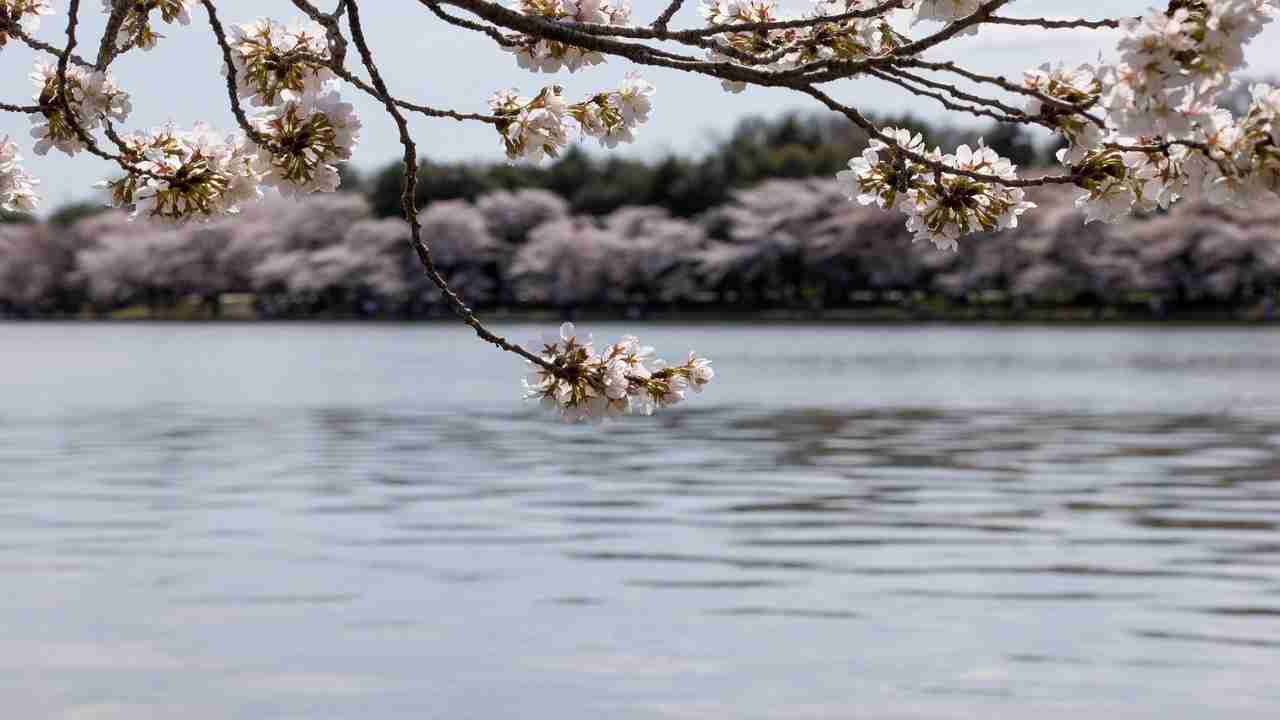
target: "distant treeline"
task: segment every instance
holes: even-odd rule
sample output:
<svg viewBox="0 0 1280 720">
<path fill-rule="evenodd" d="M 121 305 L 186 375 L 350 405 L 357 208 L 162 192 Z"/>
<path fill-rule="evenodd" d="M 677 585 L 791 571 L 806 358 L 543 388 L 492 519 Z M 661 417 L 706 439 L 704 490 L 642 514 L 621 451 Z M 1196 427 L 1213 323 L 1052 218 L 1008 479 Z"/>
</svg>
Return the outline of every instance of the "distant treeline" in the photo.
<svg viewBox="0 0 1280 720">
<path fill-rule="evenodd" d="M 416 196 L 420 207 L 438 200 L 473 200 L 499 190 L 541 189 L 563 198 L 575 214 L 603 215 L 628 205 L 659 207 L 678 217 L 693 217 L 728 202 L 732 193 L 770 179 L 796 179 L 834 175 L 867 146 L 868 135 L 845 118 L 831 114 L 788 114 L 776 119 L 747 118 L 702 157 L 690 158 L 671 155 L 650 162 L 608 153 L 590 154 L 575 146 L 553 161 L 538 166 L 528 165 L 422 162 Z M 1021 126 L 994 124 L 981 130 L 931 123 L 911 115 L 875 118 L 878 123 L 910 128 L 923 132 L 930 142 L 946 148 L 976 142 L 980 138 L 1022 167 L 1051 163 L 1055 149 Z M 400 214 L 401 164 L 393 163 L 368 178 L 354 178 L 349 186 L 367 195 L 377 216 L 386 217 Z"/>
</svg>

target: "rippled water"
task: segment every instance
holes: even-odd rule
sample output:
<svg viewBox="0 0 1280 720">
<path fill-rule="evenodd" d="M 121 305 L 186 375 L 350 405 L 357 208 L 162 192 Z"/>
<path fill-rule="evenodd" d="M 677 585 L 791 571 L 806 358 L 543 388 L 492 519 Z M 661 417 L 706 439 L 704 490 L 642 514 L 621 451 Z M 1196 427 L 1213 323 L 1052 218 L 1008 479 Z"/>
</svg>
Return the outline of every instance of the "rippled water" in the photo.
<svg viewBox="0 0 1280 720">
<path fill-rule="evenodd" d="M 9 718 L 241 719 L 326 718 L 1140 718 L 1275 718 L 1280 690 L 1280 332 L 1264 330 L 887 329 L 653 326 L 640 334 L 674 355 L 693 346 L 714 358 L 720 375 L 708 393 L 666 415 L 594 430 L 553 425 L 518 403 L 519 364 L 449 326 L 178 326 L 0 325 L 0 692 Z M 598 326 L 597 337 L 637 329 Z M 518 339 L 536 328 L 506 327 Z"/>
</svg>

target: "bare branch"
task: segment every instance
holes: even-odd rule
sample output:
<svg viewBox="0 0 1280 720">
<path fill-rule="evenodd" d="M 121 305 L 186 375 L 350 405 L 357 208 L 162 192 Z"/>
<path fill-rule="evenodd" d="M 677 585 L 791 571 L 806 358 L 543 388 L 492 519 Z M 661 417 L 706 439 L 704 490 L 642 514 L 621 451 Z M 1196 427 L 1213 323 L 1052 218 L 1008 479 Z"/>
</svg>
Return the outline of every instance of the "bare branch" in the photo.
<svg viewBox="0 0 1280 720">
<path fill-rule="evenodd" d="M 34 38 L 27 34 L 15 21 L 10 21 L 0 27 L 0 31 L 6 35 L 21 40 L 24 44 L 33 49 L 59 58 L 63 55 L 64 50 Z M 94 68 L 93 64 L 72 53 L 71 63 L 84 68 Z"/>
<path fill-rule="evenodd" d="M 47 108 L 40 105 L 20 105 L 5 103 L 0 103 L 0 111 L 27 114 L 35 114 L 44 112 Z"/>
<path fill-rule="evenodd" d="M 936 100 L 946 109 L 994 119 L 1000 122 L 1026 124 L 1040 121 L 1025 115 L 1020 111 L 995 100 L 966 94 L 948 86 L 921 78 L 890 67 L 882 69 L 872 68 L 868 70 L 868 74 L 901 87 L 914 94 Z M 955 102 L 942 93 L 916 87 L 912 82 L 927 87 L 934 87 L 950 93 L 957 98 L 971 102 L 990 105 L 1002 109 L 1005 113 L 998 113 L 985 107 L 965 105 Z"/>
<path fill-rule="evenodd" d="M 95 67 L 99 70 L 105 69 L 119 54 L 119 49 L 117 41 L 120 29 L 127 13 L 129 0 L 114 0 L 111 11 L 100 44 Z"/>
<path fill-rule="evenodd" d="M 672 0 L 669 4 L 650 26 L 657 31 L 665 31 L 669 22 L 680 9 L 683 4 L 683 0 Z"/>
<path fill-rule="evenodd" d="M 1020 26 L 1032 26 L 1047 29 L 1101 29 L 1105 28 L 1116 29 L 1120 27 L 1120 21 L 1113 19 L 1090 20 L 1084 19 L 1073 19 L 1067 20 L 1043 18 L 1015 18 L 999 16 L 990 16 L 985 22 L 989 24 Z"/>
<path fill-rule="evenodd" d="M 502 47 L 514 47 L 517 42 L 504 36 L 498 30 L 491 26 L 475 23 L 448 13 L 441 8 L 438 3 L 430 0 L 418 0 L 440 19 L 450 24 L 486 34 Z"/>
<path fill-rule="evenodd" d="M 878 5 L 867 9 L 826 16 L 818 15 L 800 19 L 764 22 L 730 23 L 694 29 L 670 31 L 653 26 L 649 27 L 604 25 L 584 23 L 571 23 L 572 27 L 590 35 L 691 42 L 726 33 L 766 32 L 776 30 L 809 28 L 832 23 L 841 23 L 849 20 L 876 17 L 892 9 L 901 8 L 901 0 L 886 0 Z"/>
</svg>

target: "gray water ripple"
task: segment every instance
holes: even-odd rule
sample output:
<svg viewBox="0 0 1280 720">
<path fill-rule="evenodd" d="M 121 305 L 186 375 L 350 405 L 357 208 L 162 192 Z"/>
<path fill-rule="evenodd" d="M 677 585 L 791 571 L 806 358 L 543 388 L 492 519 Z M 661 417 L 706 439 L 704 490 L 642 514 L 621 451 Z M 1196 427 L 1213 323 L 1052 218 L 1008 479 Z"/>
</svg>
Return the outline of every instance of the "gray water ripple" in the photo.
<svg viewBox="0 0 1280 720">
<path fill-rule="evenodd" d="M 1249 409 L 1280 403 L 1271 375 L 1280 337 L 1246 333 L 1146 337 L 1171 348 L 1166 357 L 1124 335 L 1045 332 L 1029 337 L 979 329 L 918 334 L 857 330 L 847 348 L 817 328 L 789 331 L 652 328 L 676 347 L 709 331 L 723 385 L 664 416 L 598 429 L 561 427 L 514 401 L 508 360 L 442 328 L 312 330 L 256 325 L 227 331 L 255 349 L 229 381 L 217 333 L 115 328 L 109 332 L 150 339 L 106 378 L 59 355 L 9 369 L 0 422 L 0 566 L 7 580 L 0 613 L 7 654 L 26 663 L 0 690 L 23 718 L 49 715 L 21 698 L 38 695 L 69 715 L 64 688 L 77 688 L 77 702 L 147 702 L 161 686 L 178 702 L 236 720 L 274 716 L 324 715 L 384 718 L 535 715 L 648 717 L 711 705 L 728 718 L 769 697 L 758 716 L 841 715 L 854 706 L 872 716 L 995 717 L 1072 706 L 1082 715 L 1157 696 L 1162 710 L 1133 717 L 1264 717 L 1280 703 L 1273 676 L 1280 649 L 1280 414 Z M 456 387 L 403 382 L 453 371 L 461 362 L 479 376 Z M 367 354 L 333 349 L 348 332 L 371 344 Z M 73 341 L 35 326 L 38 340 L 61 347 Z M 156 351 L 151 333 L 182 340 Z M 406 357 L 445 365 L 400 366 Z"/>
</svg>

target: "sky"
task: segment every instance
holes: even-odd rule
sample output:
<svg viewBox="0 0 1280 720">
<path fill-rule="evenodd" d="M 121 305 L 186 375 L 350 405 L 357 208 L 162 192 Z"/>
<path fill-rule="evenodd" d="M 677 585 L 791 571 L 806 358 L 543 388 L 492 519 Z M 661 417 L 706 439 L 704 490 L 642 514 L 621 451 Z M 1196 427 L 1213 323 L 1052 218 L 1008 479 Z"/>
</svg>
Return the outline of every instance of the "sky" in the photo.
<svg viewBox="0 0 1280 720">
<path fill-rule="evenodd" d="M 364 0 L 362 17 L 377 60 L 393 93 L 407 100 L 469 112 L 486 112 L 486 100 L 495 89 L 515 87 L 530 96 L 545 84 L 561 84 L 570 98 L 613 87 L 630 70 L 638 70 L 657 87 L 653 113 L 634 144 L 615 151 L 634 157 L 651 157 L 667 152 L 698 153 L 747 115 L 771 116 L 794 110 L 822 111 L 813 100 L 786 89 L 751 88 L 739 95 L 722 92 L 717 79 L 661 68 L 639 68 L 620 58 L 573 74 L 541 75 L 522 70 L 486 36 L 446 25 L 411 0 Z M 166 38 L 151 52 L 132 51 L 112 65 L 117 82 L 132 94 L 134 109 L 126 129 L 143 129 L 171 120 L 186 127 L 197 121 L 234 131 L 221 73 L 221 57 L 202 10 L 195 10 L 190 27 L 163 26 Z M 930 60 L 956 59 L 973 69 L 1018 79 L 1024 69 L 1051 61 L 1092 62 L 1113 56 L 1117 34 L 1110 31 L 1053 31 L 999 25 L 929 52 Z M 54 152 L 41 159 L 30 150 L 28 117 L 0 113 L 0 135 L 11 134 L 22 146 L 28 169 L 40 178 L 45 209 L 92 196 L 92 183 L 112 172 L 110 164 L 86 154 L 71 159 Z M 421 155 L 429 159 L 501 161 L 503 157 L 498 137 L 491 126 L 410 116 Z M 939 119 L 947 114 L 932 102 L 871 80 L 850 80 L 825 86 L 838 99 L 866 111 L 882 113 L 914 112 Z M 352 164 L 366 172 L 399 158 L 398 135 L 378 102 L 349 89 L 343 94 L 355 104 L 365 127 Z M 1028 17 L 1114 17 L 1140 14 L 1152 0 L 1014 0 L 1001 14 Z M 4 102 L 28 103 L 35 89 L 27 77 L 36 56 L 13 41 L 0 52 L 0 78 Z M 286 23 L 299 17 L 290 0 L 217 0 L 223 23 L 247 22 L 265 15 Z M 1280 53 L 1266 51 L 1280 42 L 1279 24 L 1268 28 L 1248 50 L 1248 76 L 1280 75 Z M 85 2 L 79 37 L 94 50 L 104 21 L 99 2 Z M 668 0 L 633 0 L 633 22 L 648 24 L 666 5 Z M 698 26 L 697 0 L 689 0 L 671 24 L 672 29 Z M 47 17 L 37 36 L 54 44 L 64 40 L 61 18 Z M 809 6 L 808 0 L 780 0 L 782 7 L 799 12 Z M 916 34 L 936 29 L 937 25 L 920 26 Z"/>
</svg>

